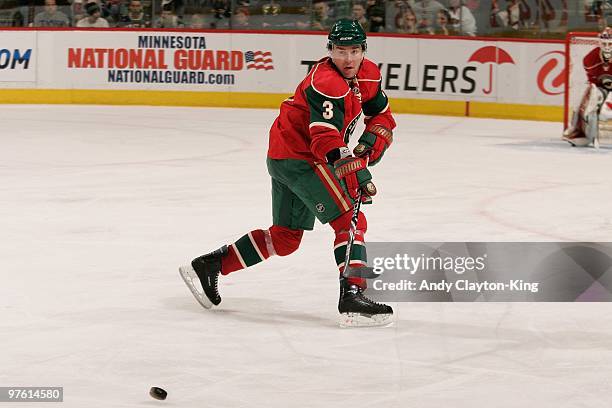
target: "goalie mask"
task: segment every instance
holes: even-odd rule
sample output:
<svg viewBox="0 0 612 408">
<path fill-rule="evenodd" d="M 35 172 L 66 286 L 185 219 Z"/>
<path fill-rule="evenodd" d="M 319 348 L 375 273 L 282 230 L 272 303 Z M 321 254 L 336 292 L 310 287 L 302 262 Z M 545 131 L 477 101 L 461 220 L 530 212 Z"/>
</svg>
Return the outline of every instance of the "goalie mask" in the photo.
<svg viewBox="0 0 612 408">
<path fill-rule="evenodd" d="M 606 27 L 599 36 L 599 39 L 601 54 L 605 62 L 609 62 L 612 58 L 612 28 Z"/>
</svg>

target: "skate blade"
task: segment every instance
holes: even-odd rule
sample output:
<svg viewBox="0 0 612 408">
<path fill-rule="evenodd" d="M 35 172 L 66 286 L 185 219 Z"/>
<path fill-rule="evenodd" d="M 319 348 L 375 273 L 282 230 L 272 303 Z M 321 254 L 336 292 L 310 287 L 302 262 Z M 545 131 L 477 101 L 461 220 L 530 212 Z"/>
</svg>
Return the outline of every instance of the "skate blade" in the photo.
<svg viewBox="0 0 612 408">
<path fill-rule="evenodd" d="M 338 324 L 341 328 L 360 327 L 372 327 L 389 326 L 393 324 L 393 314 L 364 315 L 359 313 L 342 313 L 338 320 Z"/>
<path fill-rule="evenodd" d="M 199 291 L 196 285 L 196 281 L 199 285 L 199 279 L 196 274 L 191 265 L 187 265 L 179 267 L 179 271 L 180 275 L 187 286 L 195 298 L 203 307 L 207 309 L 211 309 L 213 305 L 212 303 L 204 293 L 203 291 Z"/>
</svg>

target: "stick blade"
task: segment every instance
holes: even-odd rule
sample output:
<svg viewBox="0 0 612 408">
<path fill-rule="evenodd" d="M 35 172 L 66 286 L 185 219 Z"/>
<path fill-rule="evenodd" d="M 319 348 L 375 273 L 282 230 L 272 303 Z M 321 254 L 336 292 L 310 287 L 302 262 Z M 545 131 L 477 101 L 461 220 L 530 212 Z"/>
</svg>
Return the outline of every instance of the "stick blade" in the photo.
<svg viewBox="0 0 612 408">
<path fill-rule="evenodd" d="M 344 270 L 343 274 L 342 274 L 344 278 L 354 277 L 368 279 L 378 278 L 381 274 L 374 271 L 374 268 L 365 266 L 353 267 L 350 266 Z"/>
</svg>

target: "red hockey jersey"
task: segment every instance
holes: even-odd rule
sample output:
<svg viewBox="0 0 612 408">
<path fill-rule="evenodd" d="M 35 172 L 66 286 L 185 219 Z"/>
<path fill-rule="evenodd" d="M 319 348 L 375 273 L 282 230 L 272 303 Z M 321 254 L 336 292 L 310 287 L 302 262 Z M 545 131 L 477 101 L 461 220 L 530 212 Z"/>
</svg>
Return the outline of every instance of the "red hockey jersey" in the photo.
<svg viewBox="0 0 612 408">
<path fill-rule="evenodd" d="M 601 55 L 600 48 L 596 47 L 585 56 L 583 60 L 583 65 L 589 82 L 596 85 L 596 86 L 605 88 L 609 90 L 612 89 L 612 65 L 609 63 L 605 63 Z"/>
<path fill-rule="evenodd" d="M 299 159 L 324 162 L 326 154 L 333 149 L 346 146 L 360 116 L 364 112 L 366 128 L 378 124 L 390 129 L 395 128 L 395 122 L 391 114 L 387 97 L 381 87 L 381 75 L 377 65 L 365 58 L 354 80 L 346 80 L 335 67 L 330 58 L 326 57 L 317 62 L 297 88 L 294 95 L 281 104 L 280 113 L 273 124 L 270 131 L 268 157 L 274 159 Z"/>
</svg>

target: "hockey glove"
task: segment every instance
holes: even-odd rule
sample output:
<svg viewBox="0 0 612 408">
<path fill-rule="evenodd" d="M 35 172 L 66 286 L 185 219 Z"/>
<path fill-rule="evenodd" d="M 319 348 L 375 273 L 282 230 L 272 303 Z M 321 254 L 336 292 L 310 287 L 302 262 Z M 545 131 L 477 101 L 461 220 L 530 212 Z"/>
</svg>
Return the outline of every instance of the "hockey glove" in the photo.
<svg viewBox="0 0 612 408">
<path fill-rule="evenodd" d="M 344 185 L 350 196 L 355 200 L 358 196 L 359 189 L 363 190 L 362 202 L 367 202 L 372 201 L 370 197 L 375 195 L 377 191 L 375 186 L 372 182 L 372 176 L 367 168 L 367 164 L 365 159 L 357 157 L 346 157 L 335 161 L 334 166 L 336 176 Z"/>
<path fill-rule="evenodd" d="M 386 150 L 391 144 L 393 139 L 393 135 L 392 131 L 380 125 L 373 125 L 366 129 L 359 139 L 359 143 L 355 148 L 353 152 L 357 157 L 363 157 L 367 154 L 371 155 L 369 165 L 375 165 L 380 161 Z"/>
</svg>

